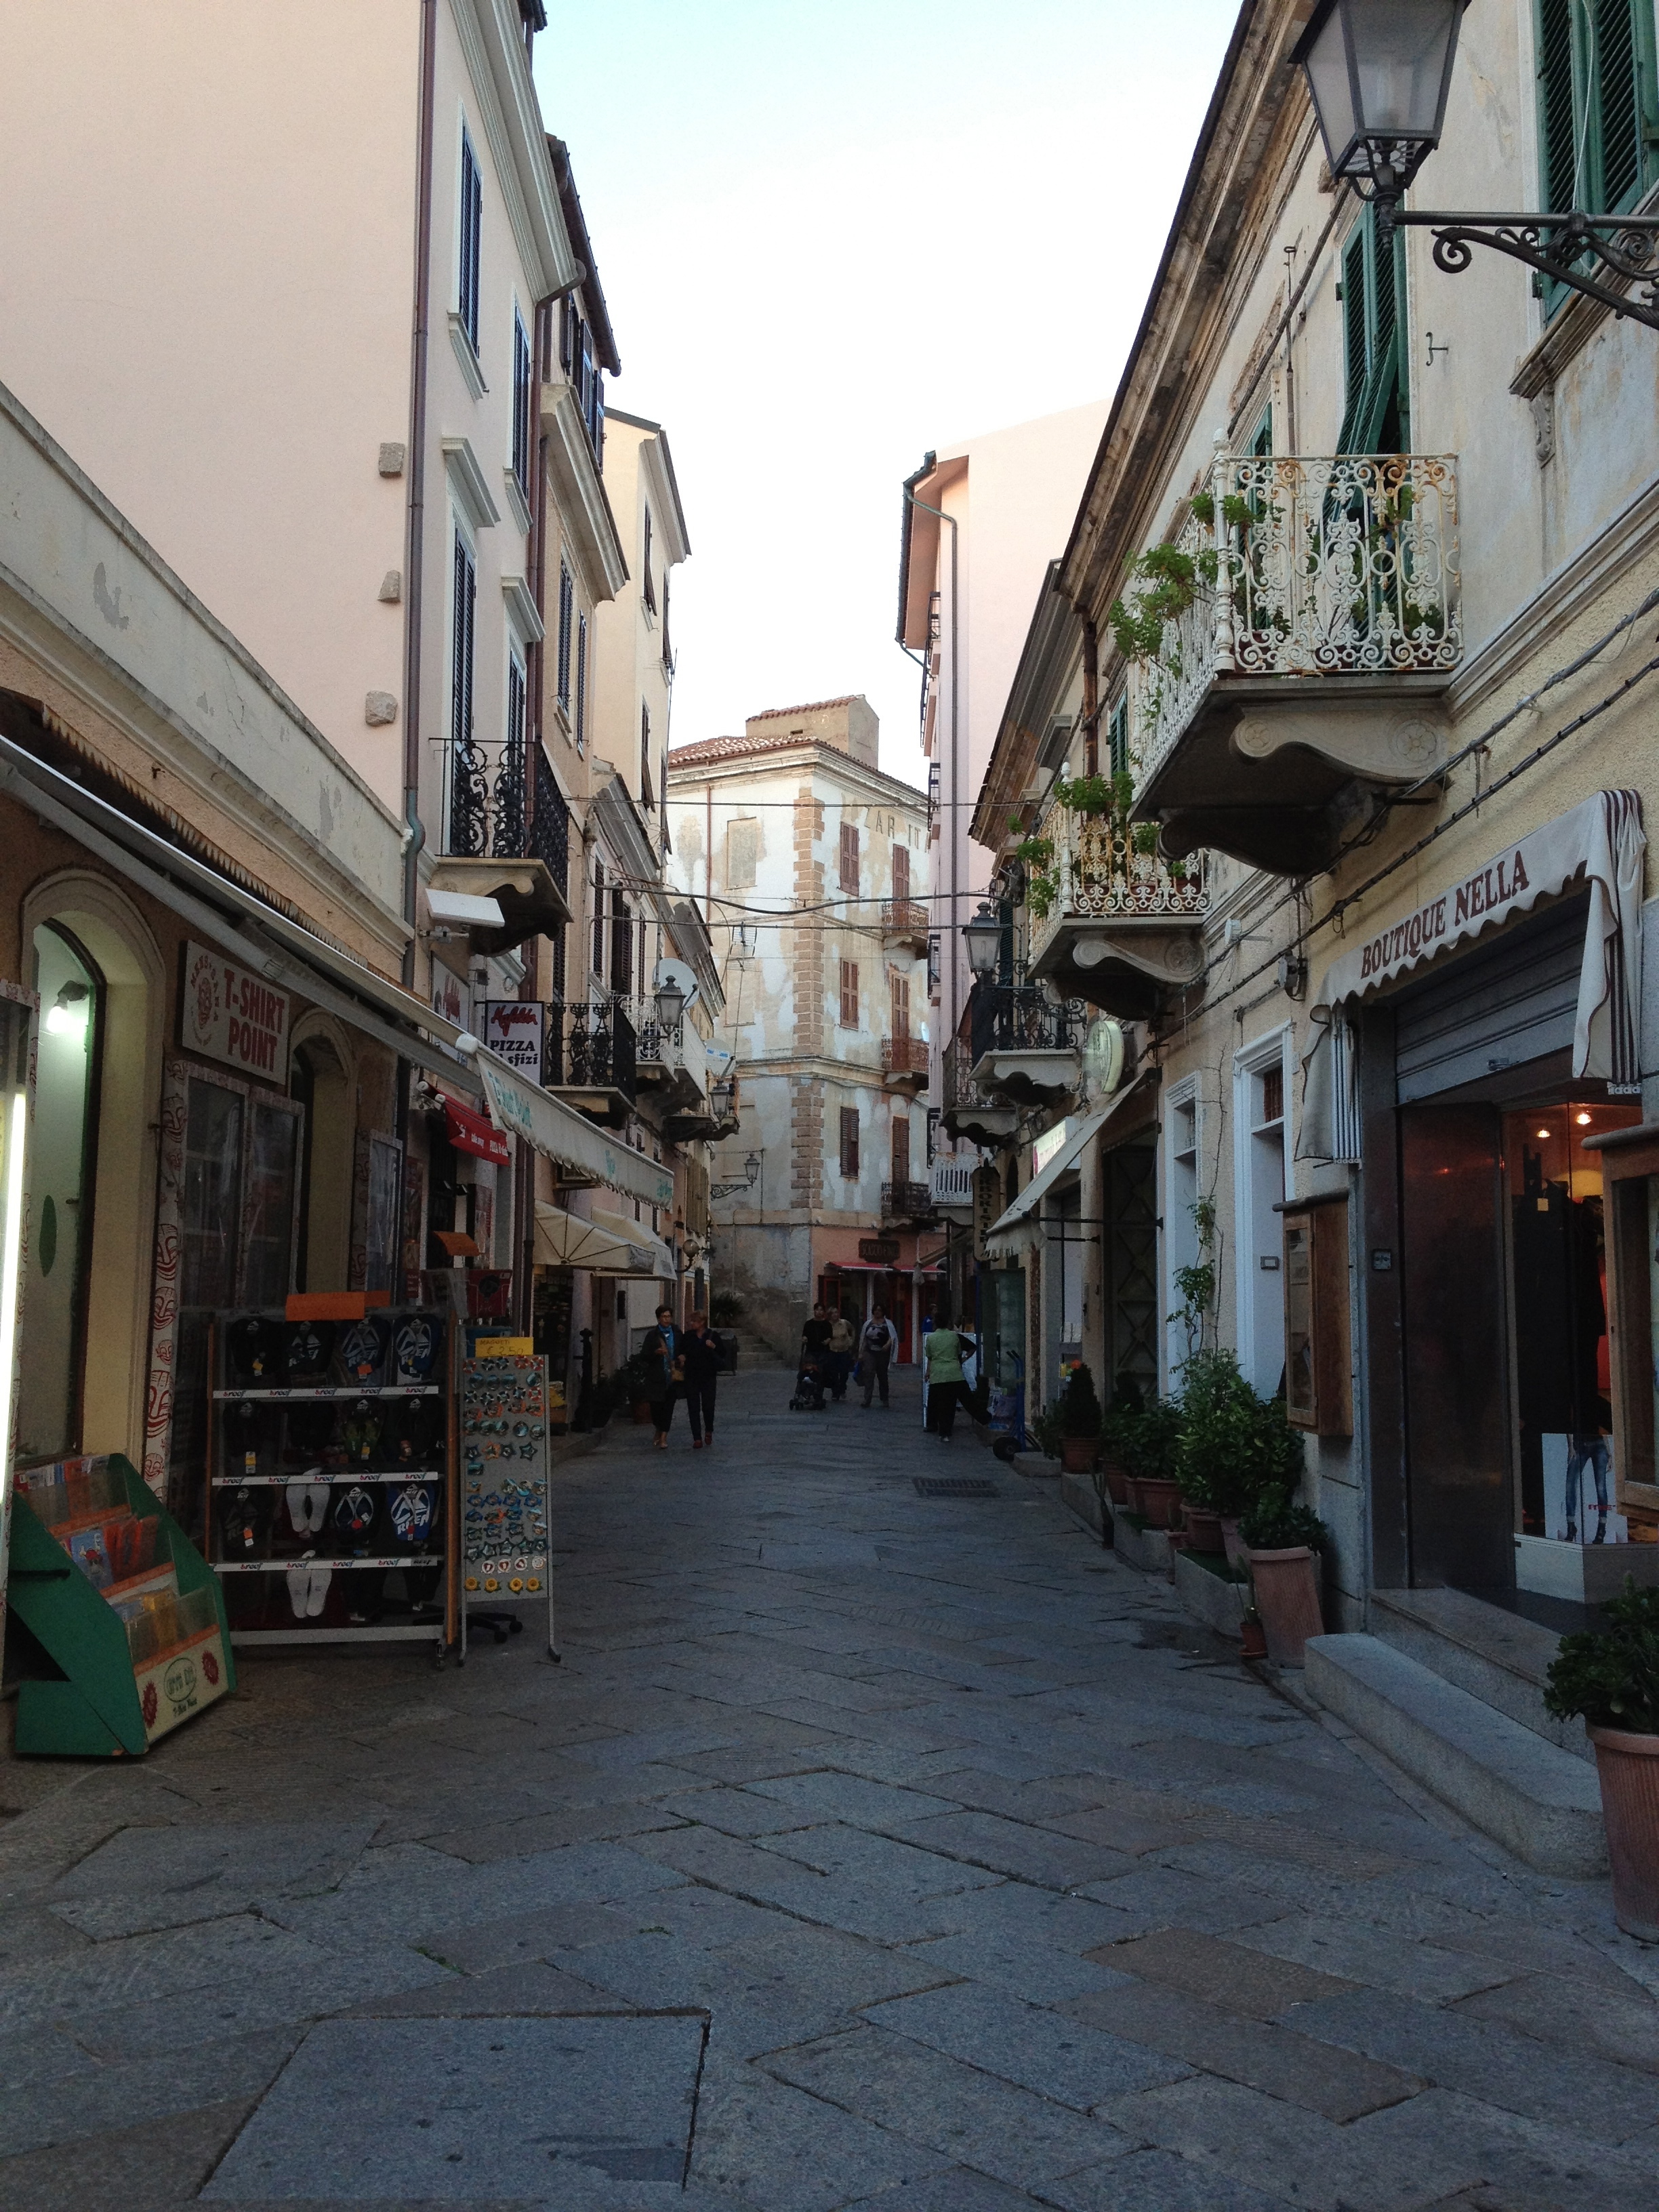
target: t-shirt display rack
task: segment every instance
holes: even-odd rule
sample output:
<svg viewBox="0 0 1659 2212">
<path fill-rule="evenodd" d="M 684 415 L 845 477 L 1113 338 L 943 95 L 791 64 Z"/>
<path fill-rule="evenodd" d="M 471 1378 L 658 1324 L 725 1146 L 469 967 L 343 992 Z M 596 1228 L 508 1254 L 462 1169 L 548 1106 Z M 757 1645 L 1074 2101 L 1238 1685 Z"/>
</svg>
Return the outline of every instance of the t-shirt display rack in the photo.
<svg viewBox="0 0 1659 2212">
<path fill-rule="evenodd" d="M 455 1316 L 429 1308 L 368 1307 L 359 1295 L 291 1298 L 282 1310 L 239 1310 L 216 1316 L 210 1332 L 206 1553 L 225 1590 L 233 1644 L 252 1647 L 428 1641 L 439 1663 L 462 1650 L 456 1401 L 460 1335 Z M 405 1578 L 402 1599 L 386 1597 L 386 1579 L 395 1572 Z"/>
</svg>

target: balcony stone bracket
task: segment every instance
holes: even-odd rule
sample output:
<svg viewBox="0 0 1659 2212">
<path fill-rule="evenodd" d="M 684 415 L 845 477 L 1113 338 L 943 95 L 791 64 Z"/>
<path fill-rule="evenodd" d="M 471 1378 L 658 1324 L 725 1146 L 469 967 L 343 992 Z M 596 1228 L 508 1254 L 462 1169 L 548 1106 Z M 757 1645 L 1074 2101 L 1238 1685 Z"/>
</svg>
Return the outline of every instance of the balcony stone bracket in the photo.
<svg viewBox="0 0 1659 2212">
<path fill-rule="evenodd" d="M 476 954 L 492 955 L 513 949 L 533 936 L 550 933 L 571 920 L 570 908 L 545 863 L 537 859 L 464 858 L 443 855 L 434 862 L 429 882 L 439 890 L 495 898 L 504 917 L 503 928 L 475 927 L 470 933 L 471 949 Z"/>
<path fill-rule="evenodd" d="M 1433 775 L 1448 753 L 1448 724 L 1442 702 L 1450 671 L 1421 675 L 1255 678 L 1217 681 L 1181 741 L 1172 747 L 1136 798 L 1134 818 L 1160 823 L 1159 853 L 1173 860 L 1209 847 L 1276 874 L 1316 873 L 1329 865 L 1343 837 L 1370 818 L 1394 793 Z"/>
<path fill-rule="evenodd" d="M 1152 1019 L 1171 994 L 1188 989 L 1203 971 L 1202 916 L 1181 923 L 1091 921 L 1085 919 L 1064 921 L 1031 965 L 1033 977 L 1051 981 L 1066 1000 L 1079 999 L 1122 1020 Z"/>
<path fill-rule="evenodd" d="M 974 1085 L 994 1097 L 1017 1106 L 1047 1104 L 1077 1088 L 1081 1079 L 1081 1058 L 1073 1048 L 1030 1048 L 1015 1047 L 993 1049 L 984 1054 L 971 1071 Z"/>
<path fill-rule="evenodd" d="M 1020 1118 L 1018 1109 L 1013 1106 L 995 1107 L 973 1101 L 963 1101 L 945 1108 L 941 1116 L 941 1126 L 951 1139 L 965 1139 L 994 1151 L 1006 1145 L 1015 1135 Z"/>
</svg>

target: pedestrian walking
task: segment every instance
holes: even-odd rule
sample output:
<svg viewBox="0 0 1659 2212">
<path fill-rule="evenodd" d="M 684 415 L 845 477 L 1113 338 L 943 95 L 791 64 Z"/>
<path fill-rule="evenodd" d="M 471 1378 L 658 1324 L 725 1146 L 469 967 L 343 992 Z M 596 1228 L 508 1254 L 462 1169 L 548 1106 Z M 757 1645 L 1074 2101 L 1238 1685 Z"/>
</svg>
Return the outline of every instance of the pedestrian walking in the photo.
<svg viewBox="0 0 1659 2212">
<path fill-rule="evenodd" d="M 641 1347 L 641 1357 L 652 1366 L 651 1404 L 655 1449 L 665 1450 L 675 1398 L 685 1378 L 683 1358 L 683 1334 L 673 1327 L 672 1309 L 665 1304 L 656 1309 L 656 1326 L 647 1335 Z"/>
<path fill-rule="evenodd" d="M 877 1303 L 860 1339 L 860 1358 L 864 1385 L 863 1408 L 869 1409 L 873 1392 L 878 1386 L 882 1407 L 889 1407 L 889 1366 L 898 1348 L 897 1334 L 881 1304 Z"/>
<path fill-rule="evenodd" d="M 837 1403 L 844 1401 L 855 1343 L 854 1331 L 844 1314 L 838 1310 L 832 1318 L 829 1342 L 829 1372 L 831 1394 Z"/>
<path fill-rule="evenodd" d="M 824 1370 L 832 1327 L 825 1307 L 821 1302 L 814 1304 L 810 1316 L 803 1326 L 799 1364 L 803 1367 L 810 1362 L 821 1375 Z"/>
<path fill-rule="evenodd" d="M 718 1340 L 708 1328 L 705 1314 L 694 1311 L 681 1342 L 684 1377 L 684 1389 L 692 1433 L 692 1449 L 701 1449 L 713 1444 L 717 1379 L 720 1352 Z"/>
<path fill-rule="evenodd" d="M 934 1327 L 923 1341 L 923 1362 L 927 1390 L 929 1425 L 943 1443 L 951 1441 L 957 1404 L 967 1394 L 962 1361 L 963 1340 L 951 1325 L 949 1313 L 942 1311 L 935 1316 Z"/>
</svg>

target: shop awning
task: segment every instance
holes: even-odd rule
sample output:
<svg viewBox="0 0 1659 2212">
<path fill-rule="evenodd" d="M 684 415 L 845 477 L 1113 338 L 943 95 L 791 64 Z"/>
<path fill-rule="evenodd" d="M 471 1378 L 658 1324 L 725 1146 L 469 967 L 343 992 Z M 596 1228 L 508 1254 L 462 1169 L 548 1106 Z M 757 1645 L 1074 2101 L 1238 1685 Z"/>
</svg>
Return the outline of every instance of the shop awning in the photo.
<svg viewBox="0 0 1659 2212">
<path fill-rule="evenodd" d="M 489 1119 L 447 1097 L 444 1107 L 447 1139 L 454 1149 L 501 1164 L 510 1164 L 513 1155 L 509 1142 Z"/>
<path fill-rule="evenodd" d="M 539 1201 L 536 1208 L 535 1259 L 538 1265 L 578 1267 L 608 1275 L 674 1281 L 673 1261 L 665 1246 L 644 1224 L 606 1210 L 594 1208 L 592 1219 L 584 1219 L 555 1206 Z"/>
<path fill-rule="evenodd" d="M 9 740 L 0 736 L 0 791 L 91 851 L 117 872 L 191 923 L 197 932 L 277 988 L 296 993 L 388 1046 L 400 1056 L 465 1091 L 477 1091 L 477 1078 L 452 1048 L 462 1031 L 399 985 L 376 975 L 258 896 L 61 775 Z"/>
<path fill-rule="evenodd" d="M 1141 1125 L 1148 1089 L 1161 1080 L 1158 1069 L 1144 1067 L 1140 1073 L 1114 1092 L 1103 1108 L 1084 1120 L 1055 1155 L 1033 1179 L 986 1233 L 985 1250 L 991 1259 L 1011 1257 L 1018 1249 L 1009 1233 L 1034 1218 L 1043 1200 L 1063 1175 L 1073 1169 L 1086 1146 L 1116 1123 L 1124 1130 Z M 1005 1240 L 1000 1249 L 996 1249 L 997 1239 Z"/>
<path fill-rule="evenodd" d="M 656 1206 L 672 1205 L 674 1179 L 668 1170 L 620 1142 L 539 1087 L 531 1084 L 487 1048 L 478 1048 L 472 1060 L 496 1127 L 525 1139 L 534 1149 L 556 1163 L 592 1176 L 625 1195 Z"/>
<path fill-rule="evenodd" d="M 1342 1008 L 1346 1003 L 1395 983 L 1443 954 L 1529 912 L 1540 899 L 1587 883 L 1589 893 L 1589 915 L 1576 1010 L 1571 1074 L 1605 1079 L 1614 1096 L 1639 1091 L 1639 1033 L 1642 993 L 1642 879 L 1645 842 L 1639 795 L 1632 790 L 1602 791 L 1521 839 L 1333 963 L 1322 977 L 1310 1006 L 1314 1038 L 1304 1059 L 1304 1098 L 1295 1157 L 1323 1161 L 1358 1161 L 1361 1152 L 1356 1056 Z"/>
</svg>

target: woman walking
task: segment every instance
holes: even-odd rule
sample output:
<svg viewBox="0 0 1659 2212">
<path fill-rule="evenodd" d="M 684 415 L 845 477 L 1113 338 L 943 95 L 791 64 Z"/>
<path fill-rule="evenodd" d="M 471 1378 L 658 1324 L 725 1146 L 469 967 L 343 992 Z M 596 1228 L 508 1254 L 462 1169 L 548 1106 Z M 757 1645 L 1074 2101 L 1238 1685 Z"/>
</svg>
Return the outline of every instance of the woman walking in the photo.
<svg viewBox="0 0 1659 2212">
<path fill-rule="evenodd" d="M 870 1320 L 864 1328 L 860 1340 L 860 1358 L 864 1386 L 863 1408 L 870 1408 L 872 1392 L 878 1385 L 882 1407 L 889 1406 L 889 1365 L 898 1347 L 897 1334 L 880 1303 L 874 1304 Z"/>
<path fill-rule="evenodd" d="M 929 1425 L 944 1443 L 951 1441 L 957 1404 L 965 1394 L 965 1379 L 962 1364 L 962 1340 L 951 1324 L 948 1312 L 943 1310 L 935 1316 L 934 1326 L 923 1340 L 923 1363 L 928 1396 Z"/>
<path fill-rule="evenodd" d="M 656 1309 L 656 1325 L 641 1346 L 641 1356 L 653 1368 L 650 1403 L 656 1449 L 665 1449 L 675 1398 L 684 1378 L 682 1352 L 684 1334 L 672 1326 L 672 1310 L 665 1304 Z"/>
<path fill-rule="evenodd" d="M 708 1328 L 705 1314 L 695 1311 L 681 1340 L 684 1374 L 684 1391 L 692 1434 L 692 1448 L 696 1451 L 713 1443 L 717 1377 L 720 1354 L 719 1342 Z"/>
</svg>

